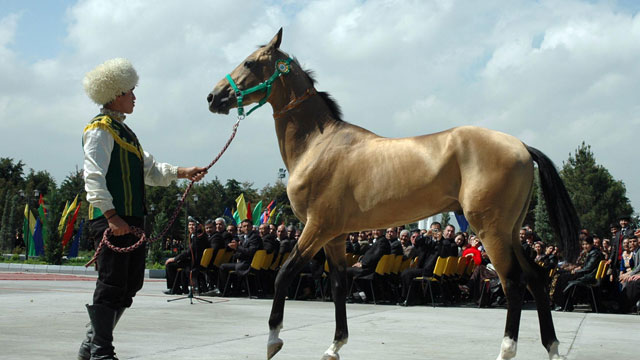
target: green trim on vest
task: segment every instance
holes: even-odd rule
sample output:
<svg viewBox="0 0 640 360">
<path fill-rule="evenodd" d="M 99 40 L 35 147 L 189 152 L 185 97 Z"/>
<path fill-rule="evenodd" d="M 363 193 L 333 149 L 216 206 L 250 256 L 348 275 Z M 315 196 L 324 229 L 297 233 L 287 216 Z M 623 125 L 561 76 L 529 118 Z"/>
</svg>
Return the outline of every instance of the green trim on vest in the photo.
<svg viewBox="0 0 640 360">
<path fill-rule="evenodd" d="M 114 144 L 106 176 L 107 188 L 112 197 L 116 213 L 120 216 L 127 216 L 142 217 L 146 214 L 145 199 L 144 176 L 143 150 L 136 136 L 131 129 L 124 124 L 111 119 L 108 115 L 99 114 L 84 128 L 85 132 L 91 129 L 100 128 L 110 133 L 114 139 Z M 94 208 L 94 218 L 102 215 L 101 210 L 99 215 L 95 212 L 96 208 Z"/>
</svg>

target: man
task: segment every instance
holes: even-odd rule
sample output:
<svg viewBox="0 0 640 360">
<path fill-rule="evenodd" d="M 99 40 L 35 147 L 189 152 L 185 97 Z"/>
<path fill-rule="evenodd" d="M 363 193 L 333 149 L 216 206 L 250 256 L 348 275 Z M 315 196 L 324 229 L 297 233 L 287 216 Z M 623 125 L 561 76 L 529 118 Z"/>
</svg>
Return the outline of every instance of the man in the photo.
<svg viewBox="0 0 640 360">
<path fill-rule="evenodd" d="M 458 248 L 455 242 L 455 227 L 449 223 L 445 228 L 442 234 L 442 238 L 439 242 L 437 239 L 437 245 L 439 256 L 444 257 L 454 256 L 458 256 Z"/>
<path fill-rule="evenodd" d="M 412 259 L 416 256 L 417 252 L 415 248 L 415 239 L 419 236 L 419 231 L 415 231 L 411 236 L 409 230 L 404 229 L 400 232 L 399 239 L 402 246 L 403 252 L 403 259 Z"/>
<path fill-rule="evenodd" d="M 377 228 L 374 232 L 374 236 L 377 236 L 374 243 L 366 252 L 362 257 L 360 261 L 355 263 L 352 267 L 347 268 L 347 289 L 350 289 L 352 282 L 356 280 L 358 277 L 365 276 L 374 272 L 377 265 L 382 256 L 391 253 L 391 246 L 389 241 L 386 237 L 382 236 L 382 230 Z M 360 294 L 361 298 L 362 294 Z"/>
<path fill-rule="evenodd" d="M 264 249 L 266 250 L 267 254 L 273 253 L 278 254 L 279 252 L 280 243 L 277 238 L 276 235 L 269 232 L 269 228 L 267 224 L 260 224 L 259 227 L 259 234 L 263 242 Z M 273 261 L 277 260 L 277 258 L 274 254 Z"/>
<path fill-rule="evenodd" d="M 536 253 L 534 249 L 534 233 L 526 228 L 520 229 L 520 238 L 524 253 L 528 257 L 532 260 L 534 260 L 536 256 Z"/>
<path fill-rule="evenodd" d="M 582 267 L 572 269 L 570 272 L 560 274 L 556 284 L 556 290 L 554 293 L 553 300 L 556 305 L 555 310 L 559 311 L 564 307 L 568 293 L 571 289 L 571 287 L 580 284 L 586 285 L 595 283 L 595 278 L 600 262 L 603 258 L 602 252 L 594 248 L 593 247 L 593 241 L 592 237 L 587 235 L 582 239 L 582 248 L 587 254 L 586 259 Z M 573 305 L 569 303 L 568 310 L 573 311 Z"/>
<path fill-rule="evenodd" d="M 189 277 L 187 274 L 200 263 L 204 250 L 210 247 L 210 243 L 207 237 L 203 234 L 198 233 L 197 228 L 198 225 L 194 218 L 188 222 L 189 241 L 189 245 L 186 250 L 174 257 L 167 259 L 165 263 L 166 271 L 167 290 L 163 292 L 168 295 L 176 295 L 188 293 Z M 178 277 L 178 269 L 181 268 L 183 270 Z"/>
<path fill-rule="evenodd" d="M 156 162 L 152 156 L 143 149 L 135 134 L 124 122 L 127 115 L 133 112 L 136 98 L 133 91 L 138 81 L 138 75 L 130 62 L 119 57 L 105 62 L 86 74 L 83 80 L 84 89 L 90 99 L 102 107 L 98 116 L 94 117 L 84 129 L 83 138 L 84 159 L 83 164 L 85 187 L 90 208 L 89 234 L 97 246 L 105 229 L 109 228 L 112 232 L 111 242 L 118 247 L 126 247 L 138 242 L 136 236 L 130 233 L 130 226 L 142 227 L 146 210 L 144 185 L 166 186 L 179 177 L 199 181 L 205 176 L 206 170 L 200 167 L 184 168 Z M 116 359 L 113 344 L 113 330 L 124 310 L 131 306 L 133 298 L 143 284 L 145 263 L 145 245 L 126 253 L 117 253 L 104 247 L 97 259 L 98 278 L 92 304 L 86 306 L 92 323 L 78 353 L 79 359 Z"/>
<path fill-rule="evenodd" d="M 630 217 L 628 216 L 621 216 L 619 219 L 619 226 L 613 223 L 610 227 L 612 235 L 611 239 L 612 251 L 609 261 L 610 261 L 610 265 L 613 270 L 614 276 L 617 276 L 622 258 L 622 254 L 623 250 L 622 245 L 623 239 L 628 238 L 634 237 L 634 232 L 629 225 Z"/>
<path fill-rule="evenodd" d="M 229 224 L 227 227 L 227 231 L 231 236 L 231 240 L 239 241 L 239 237 L 238 230 L 237 226 L 233 224 Z"/>
<path fill-rule="evenodd" d="M 397 230 L 393 227 L 391 227 L 386 230 L 385 234 L 385 238 L 389 241 L 391 248 L 391 254 L 396 255 L 403 255 L 403 251 L 402 244 L 398 240 L 395 235 L 396 234 L 395 230 Z"/>
<path fill-rule="evenodd" d="M 279 250 L 280 254 L 291 253 L 296 243 L 294 239 L 289 239 L 287 236 L 287 230 L 285 225 L 278 225 L 276 232 L 276 237 L 280 244 Z"/>
<path fill-rule="evenodd" d="M 243 276 L 248 273 L 254 255 L 257 250 L 263 249 L 263 243 L 257 232 L 253 229 L 253 225 L 251 221 L 246 219 L 241 222 L 241 230 L 243 234 L 239 241 L 233 240 L 228 246 L 235 251 L 231 263 L 222 264 L 220 268 L 219 276 L 221 287 L 224 289 L 229 276 L 229 271 L 234 270 L 236 271 L 238 275 Z"/>
</svg>

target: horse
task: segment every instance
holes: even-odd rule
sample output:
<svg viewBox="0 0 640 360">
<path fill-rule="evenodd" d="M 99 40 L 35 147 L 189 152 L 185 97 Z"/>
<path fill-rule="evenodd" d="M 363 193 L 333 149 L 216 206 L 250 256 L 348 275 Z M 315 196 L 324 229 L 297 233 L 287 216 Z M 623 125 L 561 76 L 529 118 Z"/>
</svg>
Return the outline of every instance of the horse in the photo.
<svg viewBox="0 0 640 360">
<path fill-rule="evenodd" d="M 480 238 L 499 275 L 507 301 L 506 323 L 498 360 L 515 358 L 525 284 L 533 295 L 537 307 L 542 343 L 552 360 L 561 359 L 551 313 L 549 298 L 544 285 L 544 276 L 524 253 L 518 235 L 529 206 L 534 182 L 534 161 L 538 166 L 542 189 L 548 208 L 551 225 L 562 240 L 566 254 L 573 256 L 577 253 L 579 221 L 566 189 L 551 160 L 540 151 L 505 133 L 472 126 L 463 126 L 432 134 L 403 138 L 385 138 L 343 120 L 339 106 L 328 93 L 316 91 L 314 78 L 294 59 L 280 49 L 282 34 L 281 28 L 268 44 L 259 47 L 214 87 L 207 97 L 209 111 L 227 115 L 232 108 L 238 108 L 239 118 L 245 118 L 244 105 L 258 103 L 249 113 L 266 102 L 271 104 L 280 152 L 289 174 L 287 193 L 294 213 L 305 225 L 298 243 L 276 276 L 274 297 L 268 323 L 270 328 L 266 358 L 271 359 L 285 344 L 279 335 L 282 328 L 286 291 L 299 271 L 323 247 L 329 266 L 336 321 L 334 340 L 322 356 L 322 360 L 338 360 L 341 347 L 348 341 L 346 306 L 346 277 L 345 240 L 348 233 L 368 229 L 378 229 L 410 223 L 447 211 L 462 213 Z M 413 174 L 404 177 L 397 174 Z"/>
</svg>

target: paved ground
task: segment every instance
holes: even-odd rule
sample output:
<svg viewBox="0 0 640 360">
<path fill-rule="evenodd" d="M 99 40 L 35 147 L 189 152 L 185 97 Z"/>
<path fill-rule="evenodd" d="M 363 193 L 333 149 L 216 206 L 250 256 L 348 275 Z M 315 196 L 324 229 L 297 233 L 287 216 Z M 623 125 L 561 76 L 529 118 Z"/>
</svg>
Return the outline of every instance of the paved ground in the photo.
<svg viewBox="0 0 640 360">
<path fill-rule="evenodd" d="M 162 295 L 164 281 L 147 280 L 143 289 L 135 299 L 133 307 L 125 313 L 115 332 L 116 350 L 120 359 L 266 359 L 267 321 L 272 301 L 234 298 L 212 298 L 213 304 L 195 303 L 191 306 L 187 300 L 167 303 L 171 296 Z M 504 309 L 455 308 L 418 306 L 406 308 L 395 306 L 348 304 L 350 334 L 349 342 L 341 352 L 342 359 L 495 359 L 498 352 L 506 314 Z M 0 271 L 0 359 L 74 359 L 88 320 L 84 304 L 90 302 L 95 279 L 82 276 L 59 274 L 19 274 Z M 560 352 L 570 359 L 582 360 L 615 358 L 634 359 L 637 355 L 637 340 L 640 333 L 640 316 L 581 313 L 556 313 L 554 319 L 561 343 Z M 281 335 L 286 344 L 275 359 L 319 359 L 332 340 L 334 327 L 333 305 L 329 303 L 305 301 L 287 301 L 284 328 Z M 537 317 L 534 310 L 524 310 L 517 359 L 547 359 L 546 353 L 540 344 Z"/>
</svg>

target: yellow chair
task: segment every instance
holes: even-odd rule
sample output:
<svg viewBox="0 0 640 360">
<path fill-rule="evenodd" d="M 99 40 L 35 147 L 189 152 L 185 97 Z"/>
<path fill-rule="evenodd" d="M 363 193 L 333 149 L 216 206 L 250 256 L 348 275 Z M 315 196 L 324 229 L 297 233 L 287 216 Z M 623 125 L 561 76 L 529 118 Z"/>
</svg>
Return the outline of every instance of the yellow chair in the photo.
<svg viewBox="0 0 640 360">
<path fill-rule="evenodd" d="M 606 260 L 601 260 L 596 271 L 595 282 L 594 284 L 589 284 L 573 283 L 573 288 L 570 295 L 567 297 L 563 311 L 566 311 L 568 307 L 568 304 L 572 301 L 577 288 L 579 287 L 588 288 L 590 291 L 593 308 L 597 314 L 598 312 L 597 303 L 594 289 L 599 289 L 602 281 L 608 269 L 609 265 Z M 559 290 L 564 290 L 562 289 L 556 289 Z"/>
<path fill-rule="evenodd" d="M 249 276 L 251 275 L 256 276 L 262 268 L 264 264 L 265 257 L 267 257 L 266 250 L 257 250 L 253 256 L 252 261 L 250 265 L 249 272 L 244 276 L 248 294 L 251 299 L 251 290 L 249 282 Z M 222 296 L 224 297 L 228 288 L 229 284 L 231 280 L 231 276 L 238 276 L 236 270 L 232 270 L 228 272 L 228 276 Z"/>
<path fill-rule="evenodd" d="M 376 279 L 383 279 L 386 274 L 390 273 L 391 267 L 393 264 L 396 255 L 383 255 L 378 262 L 375 270 L 373 273 L 360 277 L 354 278 L 348 293 L 352 293 L 353 284 L 359 280 L 364 280 L 369 281 L 374 304 L 377 304 L 375 294 L 373 283 Z"/>
</svg>

